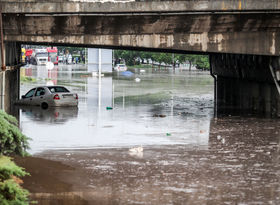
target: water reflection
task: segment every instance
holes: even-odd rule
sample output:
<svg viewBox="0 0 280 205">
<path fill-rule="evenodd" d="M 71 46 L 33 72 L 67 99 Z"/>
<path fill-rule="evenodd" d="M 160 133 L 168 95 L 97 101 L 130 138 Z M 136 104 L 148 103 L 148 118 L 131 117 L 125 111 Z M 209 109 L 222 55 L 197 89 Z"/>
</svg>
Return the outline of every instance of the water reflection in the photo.
<svg viewBox="0 0 280 205">
<path fill-rule="evenodd" d="M 68 120 L 77 118 L 78 116 L 78 108 L 74 107 L 49 107 L 46 109 L 44 109 L 39 106 L 18 106 L 17 108 L 21 110 L 21 115 L 24 115 L 28 120 L 33 121 L 38 121 L 42 123 L 53 124 L 55 124 L 66 123 Z"/>
</svg>

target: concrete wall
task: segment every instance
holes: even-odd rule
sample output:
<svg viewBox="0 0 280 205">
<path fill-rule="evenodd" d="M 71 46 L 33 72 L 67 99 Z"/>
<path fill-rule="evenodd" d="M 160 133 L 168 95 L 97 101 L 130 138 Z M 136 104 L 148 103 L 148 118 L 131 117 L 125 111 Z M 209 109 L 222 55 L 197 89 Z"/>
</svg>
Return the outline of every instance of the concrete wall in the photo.
<svg viewBox="0 0 280 205">
<path fill-rule="evenodd" d="M 19 65 L 21 62 L 21 47 L 20 43 L 16 42 L 5 42 L 5 62 L 6 66 L 12 66 Z"/>
<path fill-rule="evenodd" d="M 272 61 L 272 58 L 267 56 L 240 55 L 226 54 L 216 54 L 210 56 L 211 58 L 213 74 L 217 76 L 216 86 L 217 88 L 217 97 L 216 95 L 217 110 L 218 114 L 254 114 L 265 115 L 271 117 L 280 117 L 280 96 L 275 85 L 270 71 L 269 66 Z"/>
<path fill-rule="evenodd" d="M 19 98 L 20 74 L 21 49 L 20 44 L 15 42 L 5 42 L 4 55 L 6 67 L 6 71 L 0 71 L 0 109 L 2 109 L 9 113 L 12 113 L 14 107 L 12 106 L 15 101 Z"/>
<path fill-rule="evenodd" d="M 276 88 L 275 84 L 268 83 L 264 82 L 257 82 L 233 78 L 217 77 L 217 110 L 218 114 L 251 114 L 264 115 L 270 117 L 280 117 L 280 99 L 279 94 Z"/>
<path fill-rule="evenodd" d="M 9 70 L 4 71 L 0 72 L 0 109 L 2 109 L 6 111 L 8 113 L 12 113 L 13 111 L 13 103 L 17 100 L 19 96 L 20 82 L 20 70 L 18 67 L 17 69 Z"/>
</svg>

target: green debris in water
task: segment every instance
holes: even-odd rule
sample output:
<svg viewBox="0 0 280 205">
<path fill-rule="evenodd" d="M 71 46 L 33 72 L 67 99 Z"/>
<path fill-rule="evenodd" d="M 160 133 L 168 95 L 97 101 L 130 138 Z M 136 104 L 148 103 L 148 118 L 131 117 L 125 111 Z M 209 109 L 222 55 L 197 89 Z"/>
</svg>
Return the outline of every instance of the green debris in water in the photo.
<svg viewBox="0 0 280 205">
<path fill-rule="evenodd" d="M 106 110 L 112 110 L 114 108 L 110 107 L 106 107 Z"/>
</svg>

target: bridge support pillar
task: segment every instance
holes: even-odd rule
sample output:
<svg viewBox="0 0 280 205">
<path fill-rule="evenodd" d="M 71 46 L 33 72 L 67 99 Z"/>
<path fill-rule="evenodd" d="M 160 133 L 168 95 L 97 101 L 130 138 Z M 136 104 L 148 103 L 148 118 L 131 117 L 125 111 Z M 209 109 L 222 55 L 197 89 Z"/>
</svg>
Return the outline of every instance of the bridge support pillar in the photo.
<svg viewBox="0 0 280 205">
<path fill-rule="evenodd" d="M 269 67 L 272 61 L 271 57 L 265 56 L 234 55 L 234 54 L 215 54 L 210 56 L 213 70 L 213 74 L 217 76 L 216 85 L 217 88 L 216 93 L 217 114 L 246 114 L 262 115 L 274 117 L 280 117 L 280 96 L 274 83 Z"/>
<path fill-rule="evenodd" d="M 13 108 L 13 106 L 12 106 L 17 99 L 19 99 L 20 83 L 20 68 L 21 48 L 20 44 L 16 43 L 12 43 L 8 42 L 9 43 L 5 43 L 4 55 L 3 55 L 5 58 L 6 70 L 0 71 L 0 109 L 1 109 L 9 113 L 11 113 Z"/>
</svg>

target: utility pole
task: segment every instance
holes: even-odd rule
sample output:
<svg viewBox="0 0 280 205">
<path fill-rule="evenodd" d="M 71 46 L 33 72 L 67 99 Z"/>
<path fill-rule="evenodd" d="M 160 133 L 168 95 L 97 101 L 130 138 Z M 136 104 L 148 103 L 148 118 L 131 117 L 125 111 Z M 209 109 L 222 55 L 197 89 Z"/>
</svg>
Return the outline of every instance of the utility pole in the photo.
<svg viewBox="0 0 280 205">
<path fill-rule="evenodd" d="M 175 71 L 174 56 L 174 53 L 172 53 L 172 62 L 173 70 Z"/>
</svg>

